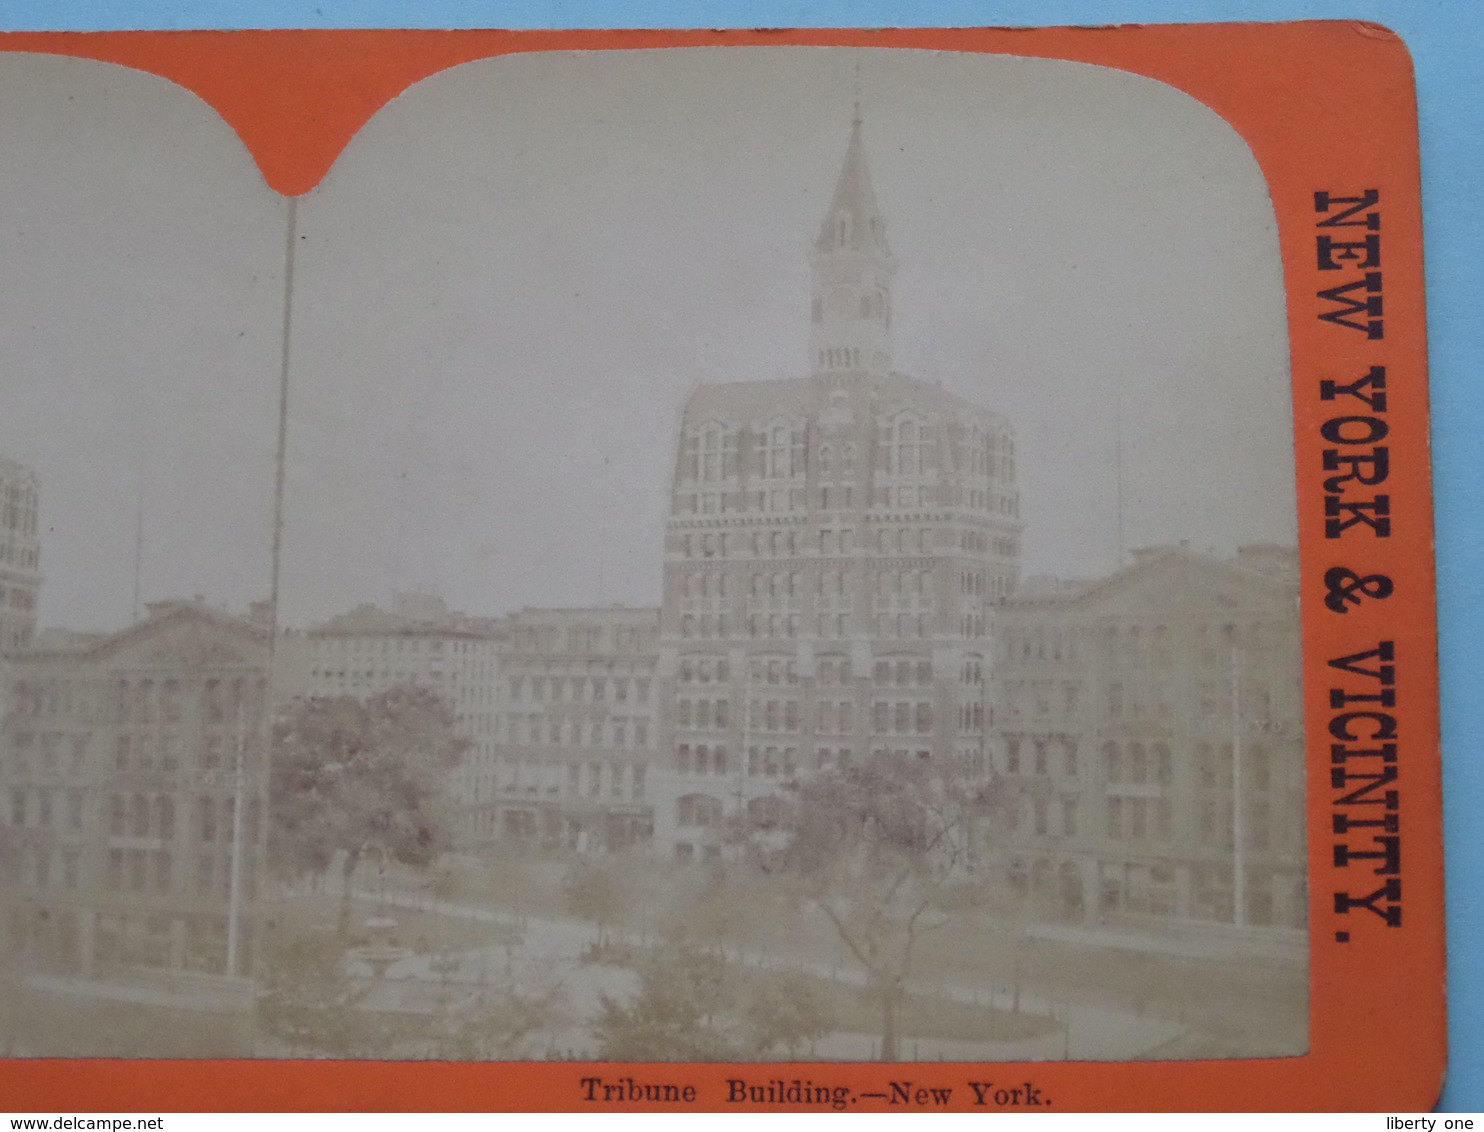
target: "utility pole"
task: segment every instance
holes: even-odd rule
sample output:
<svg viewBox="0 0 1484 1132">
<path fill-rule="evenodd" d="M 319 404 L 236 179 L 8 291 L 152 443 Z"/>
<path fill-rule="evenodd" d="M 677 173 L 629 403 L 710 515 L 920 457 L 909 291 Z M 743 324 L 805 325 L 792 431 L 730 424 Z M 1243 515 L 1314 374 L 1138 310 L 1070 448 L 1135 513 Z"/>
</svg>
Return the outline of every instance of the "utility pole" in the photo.
<svg viewBox="0 0 1484 1132">
<path fill-rule="evenodd" d="M 1235 924 L 1242 925 L 1246 922 L 1246 894 L 1245 890 L 1246 850 L 1243 816 L 1243 765 L 1241 699 L 1241 659 L 1237 625 L 1228 625 L 1230 649 L 1230 707 L 1232 758 L 1233 883 L 1233 919 Z"/>
</svg>

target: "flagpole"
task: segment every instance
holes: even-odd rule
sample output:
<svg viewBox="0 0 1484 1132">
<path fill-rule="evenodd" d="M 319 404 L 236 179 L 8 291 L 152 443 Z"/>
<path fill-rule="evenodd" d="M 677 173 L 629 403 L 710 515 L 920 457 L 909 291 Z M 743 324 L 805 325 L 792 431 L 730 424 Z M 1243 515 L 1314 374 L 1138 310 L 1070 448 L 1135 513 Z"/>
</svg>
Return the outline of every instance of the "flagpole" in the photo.
<svg viewBox="0 0 1484 1132">
<path fill-rule="evenodd" d="M 284 506 L 289 383 L 295 256 L 298 234 L 297 213 L 298 197 L 290 196 L 287 201 L 284 252 L 284 275 L 278 406 L 269 597 L 267 621 L 268 651 L 261 703 L 260 725 L 263 760 L 271 758 L 272 724 L 280 590 L 280 571 Z M 240 963 L 239 937 L 242 914 L 242 866 L 246 781 L 245 766 L 246 722 L 240 701 L 235 778 L 233 834 L 229 896 L 227 975 L 236 977 Z"/>
</svg>

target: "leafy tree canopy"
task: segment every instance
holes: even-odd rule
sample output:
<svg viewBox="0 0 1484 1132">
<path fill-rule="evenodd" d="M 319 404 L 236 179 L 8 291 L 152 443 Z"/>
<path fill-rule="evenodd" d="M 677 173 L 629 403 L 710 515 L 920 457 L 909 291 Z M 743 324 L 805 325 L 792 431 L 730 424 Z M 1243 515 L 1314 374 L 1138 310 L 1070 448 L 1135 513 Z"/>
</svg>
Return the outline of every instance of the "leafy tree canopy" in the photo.
<svg viewBox="0 0 1484 1132">
<path fill-rule="evenodd" d="M 427 867 L 445 846 L 451 829 L 451 809 L 446 787 L 448 772 L 457 764 L 467 744 L 455 734 L 453 712 L 434 692 L 405 683 L 363 701 L 350 697 L 310 698 L 277 727 L 270 781 L 272 822 L 270 848 L 276 868 L 287 875 L 324 872 L 340 852 L 347 881 L 362 857 L 379 855 L 415 867 Z"/>
</svg>

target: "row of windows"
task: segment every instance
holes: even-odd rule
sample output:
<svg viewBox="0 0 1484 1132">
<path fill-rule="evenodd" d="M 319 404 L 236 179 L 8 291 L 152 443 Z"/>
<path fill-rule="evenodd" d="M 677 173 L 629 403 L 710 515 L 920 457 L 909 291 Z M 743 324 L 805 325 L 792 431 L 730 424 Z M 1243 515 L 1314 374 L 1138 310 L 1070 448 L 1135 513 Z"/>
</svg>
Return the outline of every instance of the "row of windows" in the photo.
<svg viewBox="0 0 1484 1132">
<path fill-rule="evenodd" d="M 679 549 L 684 558 L 723 558 L 742 553 L 755 557 L 798 557 L 807 543 L 806 533 L 798 530 L 773 530 L 742 533 L 724 532 L 687 533 L 680 536 Z M 820 555 L 853 554 L 858 545 L 871 547 L 875 552 L 886 555 L 929 554 L 937 544 L 932 527 L 876 527 L 873 537 L 857 543 L 855 528 L 825 528 L 817 533 L 817 545 Z M 1006 556 L 1016 553 L 1013 543 L 1006 543 Z M 965 531 L 963 536 L 966 541 L 978 533 Z"/>
<path fill-rule="evenodd" d="M 34 588 L 17 586 L 0 586 L 0 606 L 21 611 L 31 611 L 36 608 L 37 596 Z"/>
<path fill-rule="evenodd" d="M 1105 659 L 1129 668 L 1151 667 L 1162 670 L 1172 666 L 1177 649 L 1183 665 L 1193 660 L 1203 667 L 1229 668 L 1234 652 L 1249 656 L 1271 650 L 1284 636 L 1275 626 L 1258 623 L 1245 624 L 1197 624 L 1185 635 L 1179 634 L 1166 625 L 1102 625 L 1097 630 L 1097 639 Z"/>
<path fill-rule="evenodd" d="M 686 743 L 678 744 L 676 765 L 679 773 L 702 775 L 712 774 L 721 775 L 728 773 L 727 749 L 723 746 L 713 746 L 706 744 L 693 745 Z"/>
<path fill-rule="evenodd" d="M 1026 741 L 1022 736 L 1011 736 L 1006 739 L 1006 773 L 1017 775 L 1025 773 L 1043 776 L 1051 774 L 1053 765 L 1057 768 L 1056 772 L 1067 777 L 1075 777 L 1079 774 L 1078 747 L 1076 741 L 1066 736 L 1056 738 L 1039 737 L 1029 740 L 1029 760 L 1023 758 Z"/>
<path fill-rule="evenodd" d="M 816 354 L 817 362 L 820 368 L 836 370 L 849 369 L 858 369 L 875 361 L 878 365 L 882 364 L 880 352 L 856 347 L 831 347 L 818 350 Z"/>
<path fill-rule="evenodd" d="M 551 719 L 539 714 L 523 715 L 511 714 L 509 742 L 535 745 L 556 745 L 623 748 L 631 747 L 644 748 L 649 744 L 649 720 L 645 717 L 617 717 L 602 721 L 594 721 Z"/>
<path fill-rule="evenodd" d="M 595 761 L 575 762 L 566 763 L 565 784 L 567 798 L 598 800 L 606 797 L 612 800 L 640 801 L 645 797 L 647 769 L 643 764 L 608 763 Z M 505 764 L 505 771 L 496 787 L 506 793 L 538 794 L 544 784 L 547 793 L 555 794 L 559 791 L 547 767 L 530 765 L 513 760 Z"/>
<path fill-rule="evenodd" d="M 1231 790 L 1235 772 L 1234 748 L 1231 743 L 1220 744 L 1198 743 L 1195 748 L 1195 762 L 1197 781 L 1203 789 Z M 1283 789 L 1288 784 L 1276 773 L 1272 751 L 1267 746 L 1248 744 L 1242 750 L 1242 770 L 1244 790 L 1256 790 Z"/>
<path fill-rule="evenodd" d="M 742 620 L 720 613 L 684 613 L 680 619 L 680 637 L 689 640 L 721 639 L 729 637 L 734 626 L 742 626 L 746 638 L 756 640 L 799 638 L 806 620 L 799 613 L 750 613 Z M 933 633 L 931 611 L 900 610 L 893 612 L 877 612 L 871 621 L 875 636 L 880 639 L 901 640 L 918 640 L 930 638 Z M 823 639 L 840 640 L 853 635 L 851 614 L 847 612 L 817 613 L 812 621 L 813 635 Z M 960 634 L 968 638 L 983 638 L 987 630 L 987 615 L 969 614 L 960 618 Z"/>
<path fill-rule="evenodd" d="M 875 703 L 872 710 L 873 732 L 880 734 L 901 733 L 930 734 L 933 729 L 933 707 L 930 702 L 920 701 L 914 703 Z M 797 733 L 801 729 L 802 709 L 797 701 L 753 700 L 748 705 L 747 728 L 759 732 Z M 677 726 L 683 729 L 724 730 L 730 726 L 727 700 L 679 700 L 677 706 Z M 851 734 L 855 725 L 855 704 L 848 700 L 822 700 L 815 705 L 818 732 L 829 734 Z M 972 703 L 958 706 L 959 732 L 978 732 L 984 728 L 984 712 L 982 704 Z"/>
<path fill-rule="evenodd" d="M 168 732 L 163 734 L 117 735 L 114 742 L 114 771 L 121 773 L 135 772 L 148 773 L 153 771 L 174 772 L 181 767 L 184 751 L 183 739 L 179 734 Z M 197 762 L 202 769 L 217 769 L 237 762 L 238 744 L 222 735 L 208 735 L 202 740 Z M 242 754 L 250 760 L 256 750 L 256 745 L 245 745 Z"/>
<path fill-rule="evenodd" d="M 1102 747 L 1106 780 L 1111 783 L 1121 783 L 1144 784 L 1152 781 L 1160 785 L 1169 785 L 1173 777 L 1171 751 L 1166 743 L 1156 743 L 1148 750 L 1143 743 L 1133 742 L 1124 747 L 1110 741 Z"/>
<path fill-rule="evenodd" d="M 37 771 L 43 773 L 57 773 L 63 770 L 61 763 L 64 754 L 68 756 L 67 772 L 76 774 L 85 770 L 89 744 L 89 735 L 46 732 L 34 734 L 25 730 L 14 733 L 11 749 L 12 756 L 11 765 L 18 774 L 28 774 L 34 755 Z"/>
<path fill-rule="evenodd" d="M 1056 661 L 1077 659 L 1078 633 L 1064 626 L 1048 626 L 1024 627 L 1007 623 L 1002 632 L 1002 645 L 1005 658 L 1012 661 L 1051 660 Z"/>
<path fill-rule="evenodd" d="M 0 561 L 13 566 L 34 569 L 39 565 L 39 548 L 30 542 L 23 543 L 13 539 L 0 540 Z"/>
<path fill-rule="evenodd" d="M 872 705 L 872 729 L 874 734 L 905 734 L 909 733 L 930 734 L 933 729 L 933 704 L 922 700 L 915 703 L 899 702 L 892 704 L 878 701 Z"/>
<path fill-rule="evenodd" d="M 924 473 L 930 464 L 934 446 L 934 431 L 932 427 L 907 417 L 894 423 L 878 426 L 877 453 L 877 468 L 888 474 L 901 475 L 914 475 Z"/>
<path fill-rule="evenodd" d="M 693 795 L 684 795 L 677 800 L 677 823 L 682 826 L 703 828 L 720 826 L 724 819 L 724 805 L 721 800 L 708 795 Z"/>
<path fill-rule="evenodd" d="M 694 659 L 684 657 L 678 665 L 677 679 L 680 684 L 692 684 L 726 683 L 730 678 L 730 666 L 726 658 L 703 657 Z"/>
<path fill-rule="evenodd" d="M 0 651 L 7 651 L 23 649 L 29 645 L 35 631 L 30 623 L 12 624 L 0 620 Z"/>
<path fill-rule="evenodd" d="M 910 510 L 942 504 L 957 506 L 967 505 L 976 510 L 1012 516 L 1019 512 L 1015 496 L 955 485 L 912 484 L 874 485 L 870 493 L 870 507 L 879 509 Z M 673 511 L 679 515 L 721 515 L 759 511 L 776 513 L 803 510 L 810 495 L 805 487 L 752 490 L 677 491 Z M 825 512 L 854 510 L 862 501 L 855 484 L 824 484 L 813 490 L 814 506 Z M 1013 543 L 1006 539 L 996 547 L 998 552 L 1012 553 Z"/>
<path fill-rule="evenodd" d="M 56 789 L 14 787 L 10 792 L 10 825 L 15 828 L 35 828 L 48 829 L 60 824 L 67 829 L 76 831 L 82 829 L 85 792 L 79 788 L 71 788 L 64 791 Z M 65 807 L 65 821 L 63 817 L 63 807 Z"/>
<path fill-rule="evenodd" d="M 899 659 L 895 661 L 877 660 L 873 668 L 873 680 L 876 685 L 902 687 L 931 685 L 933 681 L 932 664 L 928 659 Z"/>
<path fill-rule="evenodd" d="M 166 895 L 172 891 L 174 857 L 168 850 L 112 849 L 108 852 L 106 881 L 112 891 Z M 231 880 L 231 854 L 200 853 L 195 855 L 194 885 L 191 894 L 198 898 L 225 898 L 229 895 Z M 245 867 L 242 871 L 243 891 L 249 900 L 254 896 L 256 885 L 255 869 Z"/>
<path fill-rule="evenodd" d="M 12 875 L 34 891 L 42 892 L 59 890 L 72 891 L 79 887 L 81 852 L 74 848 L 55 849 L 44 845 L 20 847 L 9 868 L 14 870 Z"/>
<path fill-rule="evenodd" d="M 165 795 L 148 796 L 143 794 L 126 795 L 114 794 L 109 796 L 108 817 L 108 831 L 111 836 L 151 837 L 161 840 L 173 840 L 176 835 L 176 810 L 173 798 Z M 233 799 L 201 796 L 195 800 L 192 834 L 202 843 L 230 840 L 235 808 Z M 260 804 L 255 798 L 247 803 L 243 833 L 246 841 L 251 844 L 256 838 Z"/>
<path fill-rule="evenodd" d="M 475 675 L 471 672 L 446 672 L 441 668 L 428 671 L 389 668 L 377 669 L 341 669 L 313 668 L 309 674 L 315 681 L 333 681 L 348 682 L 364 690 L 366 683 L 378 688 L 388 688 L 401 683 L 414 683 L 426 686 L 443 682 L 445 678 L 452 683 L 461 679 L 465 681 L 490 680 L 492 676 Z M 485 692 L 486 684 L 465 684 L 449 689 L 437 689 L 444 695 L 456 694 L 467 702 L 473 693 Z M 481 702 L 493 702 L 488 697 L 480 696 Z M 338 692 L 344 689 L 331 689 Z"/>
<path fill-rule="evenodd" d="M 1050 716 L 1055 708 L 1065 715 L 1074 715 L 1078 710 L 1080 699 L 1079 685 L 1071 683 L 1006 681 L 1002 686 L 1003 700 L 1008 718 L 1027 716 L 1042 718 Z"/>
<path fill-rule="evenodd" d="M 1152 798 L 1112 796 L 1106 799 L 1107 836 L 1112 839 L 1144 840 L 1149 839 L 1168 841 L 1173 835 L 1173 806 L 1168 798 Z"/>
<path fill-rule="evenodd" d="M 1079 822 L 1079 805 L 1076 798 L 1064 798 L 1055 801 L 1041 797 L 1030 799 L 1028 807 L 1022 808 L 1020 815 L 1020 832 L 1040 836 L 1058 836 L 1073 837 L 1078 834 Z"/>
<path fill-rule="evenodd" d="M 800 704 L 793 700 L 782 701 L 774 700 L 751 700 L 748 706 L 747 726 L 753 731 L 795 733 L 799 731 L 801 726 L 801 711 Z"/>
<path fill-rule="evenodd" d="M 261 678 L 207 679 L 197 687 L 194 682 L 175 679 L 156 680 L 147 678 L 133 681 L 121 679 L 112 682 L 110 721 L 125 723 L 179 723 L 194 709 L 208 725 L 236 721 L 241 717 L 252 720 L 261 707 L 264 684 Z M 12 687 L 11 711 L 18 718 L 56 717 L 93 719 L 91 685 L 85 681 L 37 681 L 19 680 Z"/>
<path fill-rule="evenodd" d="M 933 571 L 926 569 L 911 570 L 887 570 L 876 574 L 875 591 L 877 596 L 931 594 L 933 590 Z M 757 599 L 801 596 L 805 592 L 804 575 L 798 572 L 753 572 L 748 577 L 748 596 Z M 684 598 L 726 598 L 728 594 L 727 574 L 719 572 L 683 574 L 679 580 L 679 593 Z M 851 589 L 851 575 L 846 570 L 827 570 L 818 573 L 814 588 L 818 596 L 847 596 Z"/>
<path fill-rule="evenodd" d="M 1143 682 L 1130 685 L 1118 680 L 1105 687 L 1106 712 L 1113 717 L 1172 719 L 1175 713 L 1174 697 L 1179 691 L 1171 681 Z M 1207 724 L 1222 717 L 1230 720 L 1233 710 L 1231 681 L 1203 680 L 1195 684 L 1194 713 L 1197 720 Z M 1237 716 L 1249 725 L 1260 725 L 1268 720 L 1272 712 L 1272 692 L 1266 687 L 1253 687 L 1251 682 L 1237 684 Z"/>
<path fill-rule="evenodd" d="M 350 655 L 372 654 L 377 655 L 426 653 L 435 656 L 492 656 L 498 646 L 494 640 L 449 639 L 437 636 L 355 636 L 311 631 L 311 642 L 318 653 L 344 653 Z"/>
<path fill-rule="evenodd" d="M 519 702 L 528 694 L 531 701 L 543 702 L 603 703 L 611 697 L 614 703 L 634 702 L 647 702 L 650 694 L 650 679 L 646 677 L 564 676 L 512 676 L 509 682 L 511 700 Z"/>
<path fill-rule="evenodd" d="M 712 483 L 736 479 L 739 473 L 737 429 L 713 426 L 687 434 L 682 445 L 681 480 L 688 482 Z M 921 474 L 929 467 L 933 441 L 933 429 L 910 418 L 880 427 L 877 463 L 882 472 L 902 475 Z M 774 426 L 760 434 L 758 475 L 763 478 L 783 478 L 804 474 L 803 433 L 796 427 Z M 997 458 L 993 438 L 981 434 L 969 453 L 969 473 L 986 477 L 998 475 L 1008 481 L 1013 478 L 1013 460 Z M 820 445 L 816 465 L 820 478 L 856 475 L 856 450 L 854 444 L 845 444 L 837 452 L 831 444 Z M 828 364 L 860 364 L 860 350 L 853 350 L 847 360 L 843 347 L 828 351 Z"/>
<path fill-rule="evenodd" d="M 34 489 L 18 486 L 8 487 L 5 493 L 3 515 L 0 515 L 0 526 L 9 531 L 26 536 L 34 537 L 37 532 L 37 497 Z"/>
<path fill-rule="evenodd" d="M 723 729 L 729 726 L 729 701 L 723 699 L 713 700 L 703 699 L 694 701 L 682 698 L 677 701 L 677 726 L 684 728 L 708 729 L 712 727 Z"/>
<path fill-rule="evenodd" d="M 488 779 L 489 794 L 559 797 L 563 795 L 572 800 L 587 800 L 640 801 L 646 796 L 647 766 L 641 762 L 632 764 L 604 761 L 538 762 L 512 758 L 500 761 L 500 771 Z"/>
<path fill-rule="evenodd" d="M 509 642 L 512 651 L 530 654 L 554 654 L 565 651 L 582 655 L 599 651 L 608 642 L 613 652 L 621 654 L 648 653 L 656 647 L 657 629 L 649 626 L 627 625 L 600 626 L 596 625 L 569 627 L 564 631 L 556 625 L 516 624 L 511 628 Z"/>
</svg>

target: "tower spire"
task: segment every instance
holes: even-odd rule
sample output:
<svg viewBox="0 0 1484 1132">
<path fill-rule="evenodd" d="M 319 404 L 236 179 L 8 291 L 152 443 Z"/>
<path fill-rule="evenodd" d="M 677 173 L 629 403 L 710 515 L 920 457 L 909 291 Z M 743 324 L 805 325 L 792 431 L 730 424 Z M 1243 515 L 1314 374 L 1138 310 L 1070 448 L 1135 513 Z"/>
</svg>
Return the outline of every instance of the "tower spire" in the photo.
<svg viewBox="0 0 1484 1132">
<path fill-rule="evenodd" d="M 881 372 L 890 369 L 891 280 L 897 267 L 886 239 L 886 226 L 875 196 L 863 142 L 863 122 L 857 93 L 845 155 L 835 189 L 812 250 L 813 287 L 811 321 L 811 361 L 814 372 Z"/>
</svg>

